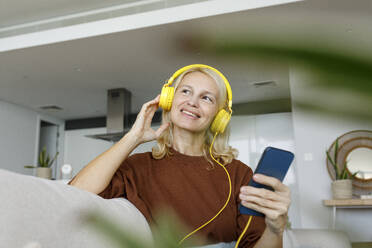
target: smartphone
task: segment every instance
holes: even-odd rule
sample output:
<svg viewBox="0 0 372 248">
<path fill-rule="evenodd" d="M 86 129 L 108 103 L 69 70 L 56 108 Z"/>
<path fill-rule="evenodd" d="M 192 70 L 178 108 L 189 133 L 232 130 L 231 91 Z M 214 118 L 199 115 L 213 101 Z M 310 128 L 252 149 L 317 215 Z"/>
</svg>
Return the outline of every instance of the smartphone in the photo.
<svg viewBox="0 0 372 248">
<path fill-rule="evenodd" d="M 254 174 L 258 173 L 277 178 L 282 182 L 294 158 L 294 154 L 292 152 L 273 147 L 267 147 L 264 151 L 259 161 Z M 264 216 L 264 214 L 251 209 L 247 208 L 240 204 L 239 208 L 240 214 L 245 214 L 257 216 Z M 273 189 L 269 186 L 258 183 L 251 179 L 248 185 L 259 188 L 264 188 L 273 191 Z"/>
</svg>

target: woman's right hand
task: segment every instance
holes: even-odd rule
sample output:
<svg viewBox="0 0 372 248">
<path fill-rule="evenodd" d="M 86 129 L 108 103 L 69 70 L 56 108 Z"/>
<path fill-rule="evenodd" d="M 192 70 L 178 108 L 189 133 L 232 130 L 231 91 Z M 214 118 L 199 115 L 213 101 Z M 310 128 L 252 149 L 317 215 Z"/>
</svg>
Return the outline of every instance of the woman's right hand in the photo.
<svg viewBox="0 0 372 248">
<path fill-rule="evenodd" d="M 170 123 L 165 123 L 160 126 L 156 131 L 151 128 L 151 123 L 154 115 L 156 111 L 159 107 L 160 93 L 156 98 L 150 101 L 145 103 L 142 107 L 136 118 L 136 120 L 129 133 L 135 136 L 138 144 L 139 144 L 151 141 L 157 139 L 168 127 Z"/>
</svg>

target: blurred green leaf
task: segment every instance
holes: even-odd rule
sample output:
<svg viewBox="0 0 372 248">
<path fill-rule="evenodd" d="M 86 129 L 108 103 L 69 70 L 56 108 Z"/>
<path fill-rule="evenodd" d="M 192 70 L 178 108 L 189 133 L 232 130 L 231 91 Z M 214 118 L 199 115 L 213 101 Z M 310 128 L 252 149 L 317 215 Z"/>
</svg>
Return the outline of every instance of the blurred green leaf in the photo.
<svg viewBox="0 0 372 248">
<path fill-rule="evenodd" d="M 46 147 L 43 147 L 41 153 L 40 151 L 39 160 L 39 166 L 42 167 L 43 167 L 44 162 L 45 158 L 46 151 Z"/>
<path fill-rule="evenodd" d="M 336 179 L 339 178 L 338 166 L 335 164 L 330 155 L 328 151 L 326 151 L 326 154 L 328 159 L 332 165 L 335 171 L 335 177 Z"/>
<path fill-rule="evenodd" d="M 316 70 L 318 73 L 322 73 L 325 78 L 331 77 L 339 79 L 335 81 L 328 81 L 326 86 L 338 88 L 341 87 L 363 94 L 367 92 L 372 92 L 372 60 L 360 57 L 355 54 L 349 54 L 342 51 L 334 50 L 316 45 L 312 44 L 311 42 L 301 45 L 290 42 L 286 43 L 283 42 L 279 43 L 274 41 L 260 40 L 252 41 L 248 39 L 230 40 L 219 39 L 219 40 L 208 41 L 208 43 L 203 42 L 205 49 L 218 55 L 223 56 L 236 56 L 249 58 L 252 56 L 293 64 L 300 64 Z M 288 39 L 292 39 L 289 35 Z M 367 94 L 371 97 L 371 93 Z"/>
<path fill-rule="evenodd" d="M 116 243 L 117 247 L 124 248 L 148 248 L 153 247 L 149 244 L 144 242 L 140 235 L 135 236 L 124 229 L 98 212 L 89 212 L 82 215 L 85 222 L 96 229 L 102 234 L 106 236 Z"/>
<path fill-rule="evenodd" d="M 43 161 L 43 164 L 42 162 L 41 167 L 48 167 L 49 161 L 50 161 L 50 157 L 48 154 L 45 161 Z"/>
<path fill-rule="evenodd" d="M 29 165 L 25 165 L 24 168 L 37 168 L 37 166 Z"/>
<path fill-rule="evenodd" d="M 116 243 L 121 248 L 139 248 L 137 247 L 146 248 L 178 248 L 195 246 L 195 239 L 199 242 L 205 242 L 198 237 L 194 237 L 193 241 L 187 240 L 180 245 L 179 242 L 187 232 L 186 232 L 184 227 L 173 212 L 168 209 L 168 211 L 161 211 L 154 217 L 156 224 L 152 224 L 151 227 L 153 239 L 153 244 L 145 243 L 140 233 L 137 235 L 126 230 L 98 212 L 89 212 L 82 215 L 85 222 Z"/>
<path fill-rule="evenodd" d="M 324 114 L 339 115 L 345 117 L 367 120 L 372 120 L 372 58 L 363 57 L 354 53 L 346 52 L 340 49 L 335 49 L 329 44 L 323 46 L 319 45 L 316 41 L 309 38 L 308 42 L 294 42 L 299 38 L 293 35 L 288 35 L 287 42 L 278 42 L 274 39 L 269 39 L 264 37 L 246 38 L 242 36 L 238 39 L 222 37 L 190 39 L 189 43 L 196 49 L 224 58 L 234 58 L 250 60 L 253 58 L 262 59 L 272 62 L 276 62 L 299 66 L 308 70 L 316 78 L 311 84 L 321 90 L 329 89 L 330 97 L 336 91 L 342 90 L 353 94 L 362 98 L 366 101 L 353 108 L 348 108 L 341 104 L 344 99 L 339 98 L 340 102 L 331 107 L 329 104 L 322 104 L 315 100 L 311 101 L 305 101 L 301 99 L 292 99 L 295 106 L 312 111 L 323 112 Z"/>
<path fill-rule="evenodd" d="M 47 162 L 47 167 L 50 167 L 53 163 L 59 154 L 59 152 L 57 152 L 52 160 L 48 163 Z"/>
</svg>

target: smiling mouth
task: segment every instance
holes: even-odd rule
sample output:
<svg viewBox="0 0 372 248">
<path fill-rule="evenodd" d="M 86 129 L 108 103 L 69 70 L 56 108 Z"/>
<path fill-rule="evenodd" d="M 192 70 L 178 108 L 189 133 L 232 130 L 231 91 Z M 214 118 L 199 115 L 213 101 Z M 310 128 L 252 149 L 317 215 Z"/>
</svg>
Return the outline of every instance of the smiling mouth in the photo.
<svg viewBox="0 0 372 248">
<path fill-rule="evenodd" d="M 186 110 L 183 110 L 182 108 L 181 112 L 191 117 L 196 118 L 200 118 L 200 116 L 191 112 L 190 112 Z"/>
</svg>

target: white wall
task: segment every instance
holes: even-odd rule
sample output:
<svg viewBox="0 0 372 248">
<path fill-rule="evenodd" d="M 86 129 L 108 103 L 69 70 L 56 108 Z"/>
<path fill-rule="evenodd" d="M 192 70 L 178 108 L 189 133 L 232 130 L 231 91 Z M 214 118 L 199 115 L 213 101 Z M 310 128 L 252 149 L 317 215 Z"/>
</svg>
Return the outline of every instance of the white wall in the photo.
<svg viewBox="0 0 372 248">
<path fill-rule="evenodd" d="M 64 163 L 69 164 L 73 167 L 73 176 L 77 174 L 80 170 L 92 160 L 103 152 L 110 148 L 114 144 L 111 142 L 86 137 L 86 135 L 89 135 L 106 133 L 106 128 L 92 128 L 88 129 L 71 130 L 65 131 L 65 135 L 64 152 L 65 150 Z M 136 153 L 150 151 L 155 142 L 154 141 L 141 145 L 135 149 L 132 153 Z M 153 126 L 154 129 L 158 128 L 158 126 Z"/>
<path fill-rule="evenodd" d="M 276 113 L 274 114 L 268 114 L 248 116 L 233 116 L 231 122 L 231 129 L 230 144 L 234 147 L 239 149 L 239 154 L 238 159 L 250 166 L 254 170 L 264 150 L 267 146 L 271 146 L 291 151 L 295 154 L 294 138 L 292 122 L 292 113 Z M 285 184 L 290 187 L 291 191 L 292 203 L 289 212 L 289 219 L 293 227 L 300 227 L 301 225 L 299 214 L 299 198 L 297 177 L 297 173 L 296 156 L 284 180 Z"/>
<path fill-rule="evenodd" d="M 347 132 L 358 129 L 363 129 L 372 130 L 372 124 L 341 117 L 333 117 L 300 109 L 294 105 L 292 110 L 295 142 L 296 150 L 297 162 L 298 182 L 300 195 L 299 200 L 301 223 L 303 228 L 331 228 L 331 219 L 332 213 L 331 208 L 323 206 L 322 200 L 327 199 L 331 199 L 331 179 L 326 168 L 326 156 L 325 152 L 337 137 Z M 337 217 L 336 228 L 347 232 L 351 240 L 355 242 L 372 241 L 372 215 L 370 209 L 337 209 Z M 311 77 L 295 69 L 291 69 L 290 76 L 290 88 L 292 101 L 300 99 L 304 94 L 308 94 L 307 87 L 311 81 Z M 313 158 L 311 161 L 304 159 L 305 154 L 311 154 Z M 332 99 L 336 99 L 329 91 L 329 97 L 323 100 Z M 340 98 L 339 101 L 348 101 L 344 98 Z"/>
<path fill-rule="evenodd" d="M 32 175 L 33 171 L 30 169 L 24 169 L 24 165 L 32 165 L 34 162 L 34 151 L 36 136 L 36 129 L 37 115 L 33 112 L 12 104 L 6 102 L 0 101 L 0 121 L 1 125 L 0 132 L 0 153 L 1 161 L 0 168 L 9 170 L 20 173 Z"/>
<path fill-rule="evenodd" d="M 1 159 L 0 168 L 24 174 L 33 175 L 35 170 L 23 168 L 26 165 L 34 165 L 36 162 L 38 148 L 39 130 L 39 125 L 40 119 L 50 120 L 52 119 L 63 124 L 61 127 L 62 132 L 61 135 L 61 140 L 64 136 L 63 131 L 64 127 L 63 121 L 52 118 L 13 104 L 2 101 L 0 101 L 0 155 Z"/>
<path fill-rule="evenodd" d="M 64 152 L 65 150 L 64 159 L 64 164 L 70 164 L 73 169 L 72 176 L 76 175 L 83 167 L 93 159 L 106 150 L 111 147 L 112 143 L 101 140 L 92 139 L 84 136 L 87 135 L 106 133 L 106 128 L 91 128 L 93 129 L 65 130 Z"/>
</svg>

